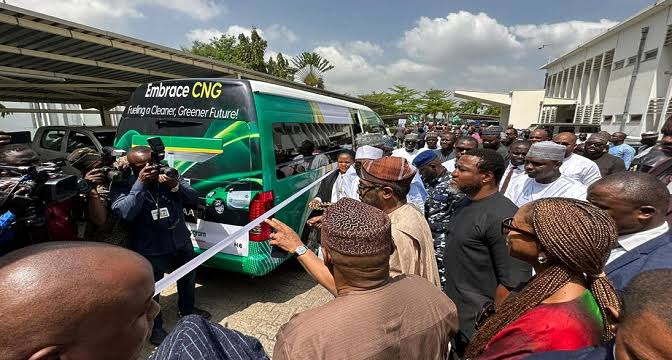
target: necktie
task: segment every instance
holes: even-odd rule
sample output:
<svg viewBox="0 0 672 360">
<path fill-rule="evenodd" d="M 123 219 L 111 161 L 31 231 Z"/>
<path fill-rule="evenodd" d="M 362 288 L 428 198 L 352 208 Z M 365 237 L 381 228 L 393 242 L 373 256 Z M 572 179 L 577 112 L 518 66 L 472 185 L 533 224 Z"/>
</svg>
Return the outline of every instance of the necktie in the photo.
<svg viewBox="0 0 672 360">
<path fill-rule="evenodd" d="M 505 193 L 507 189 L 515 169 L 517 168 L 515 166 L 511 166 L 510 170 L 504 180 L 504 182 L 500 191 L 501 193 Z"/>
</svg>

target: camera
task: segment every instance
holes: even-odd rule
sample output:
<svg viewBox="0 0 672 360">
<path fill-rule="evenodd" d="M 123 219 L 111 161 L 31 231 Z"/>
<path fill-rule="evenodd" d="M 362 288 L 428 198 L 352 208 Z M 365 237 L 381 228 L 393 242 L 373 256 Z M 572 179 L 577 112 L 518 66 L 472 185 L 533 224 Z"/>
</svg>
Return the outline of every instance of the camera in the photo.
<svg viewBox="0 0 672 360">
<path fill-rule="evenodd" d="M 130 168 L 120 168 L 115 165 L 117 158 L 125 155 L 127 153 L 123 150 L 119 150 L 109 146 L 107 146 L 102 148 L 101 155 L 101 161 L 103 166 L 99 168 L 105 176 L 108 182 L 115 183 L 119 183 L 125 181 L 129 177 L 131 173 Z"/>
<path fill-rule="evenodd" d="M 157 137 L 147 138 L 147 142 L 151 150 L 151 164 L 158 167 L 160 173 L 168 176 L 172 178 L 177 178 L 179 174 L 177 170 L 161 163 L 165 158 L 165 147 L 161 138 Z"/>
<path fill-rule="evenodd" d="M 62 173 L 60 164 L 53 163 L 44 163 L 36 166 L 8 166 L 4 165 L 0 166 L 1 175 L 0 180 L 5 185 L 0 191 L 0 211 L 10 210 L 16 213 L 20 213 L 29 207 L 38 204 L 48 204 L 62 201 L 73 197 L 77 195 L 79 191 L 77 177 L 72 175 L 67 175 Z"/>
</svg>

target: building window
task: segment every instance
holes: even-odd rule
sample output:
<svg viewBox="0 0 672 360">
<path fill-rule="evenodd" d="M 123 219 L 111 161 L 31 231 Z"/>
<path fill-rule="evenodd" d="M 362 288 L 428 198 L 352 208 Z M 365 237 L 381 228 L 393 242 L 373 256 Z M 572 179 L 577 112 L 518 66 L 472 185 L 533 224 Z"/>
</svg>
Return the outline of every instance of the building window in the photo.
<svg viewBox="0 0 672 360">
<path fill-rule="evenodd" d="M 615 61 L 613 69 L 615 70 L 622 69 L 624 66 L 625 60 L 621 60 L 616 62 Z"/>
<path fill-rule="evenodd" d="M 630 119 L 629 122 L 632 123 L 637 123 L 641 122 L 642 118 L 642 116 L 641 114 L 638 114 L 634 115 L 630 115 Z"/>
<path fill-rule="evenodd" d="M 638 56 L 632 56 L 627 59 L 627 65 L 625 66 L 630 66 L 635 64 L 637 57 Z"/>
<path fill-rule="evenodd" d="M 658 50 L 657 48 L 655 49 L 648 51 L 644 54 L 644 58 L 643 61 L 647 61 L 656 59 L 658 54 Z"/>
</svg>

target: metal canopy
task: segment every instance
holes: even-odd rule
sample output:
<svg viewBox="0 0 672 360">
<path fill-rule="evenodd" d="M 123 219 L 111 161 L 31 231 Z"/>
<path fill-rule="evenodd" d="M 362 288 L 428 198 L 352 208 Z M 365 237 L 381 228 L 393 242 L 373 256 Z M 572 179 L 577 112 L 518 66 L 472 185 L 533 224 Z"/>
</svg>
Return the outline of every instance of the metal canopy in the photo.
<svg viewBox="0 0 672 360">
<path fill-rule="evenodd" d="M 140 40 L 66 21 L 6 4 L 0 4 L 0 101 L 74 103 L 86 108 L 108 109 L 126 102 L 134 88 L 143 83 L 180 78 L 202 78 L 233 77 L 267 82 L 299 89 L 358 103 L 376 105 L 362 99 L 310 87 L 262 73 Z"/>
</svg>

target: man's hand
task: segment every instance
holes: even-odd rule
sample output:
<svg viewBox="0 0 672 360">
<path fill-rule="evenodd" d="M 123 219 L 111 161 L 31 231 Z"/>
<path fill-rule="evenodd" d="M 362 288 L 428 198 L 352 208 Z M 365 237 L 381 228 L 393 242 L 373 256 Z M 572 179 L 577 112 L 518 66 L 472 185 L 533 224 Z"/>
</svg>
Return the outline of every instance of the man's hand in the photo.
<svg viewBox="0 0 672 360">
<path fill-rule="evenodd" d="M 159 171 L 157 167 L 149 164 L 146 164 L 144 168 L 140 171 L 138 178 L 141 182 L 145 184 L 149 184 L 155 182 L 159 177 Z"/>
<path fill-rule="evenodd" d="M 310 218 L 307 222 L 307 223 L 309 226 L 318 228 L 321 227 L 322 216 L 320 215 L 321 216 L 317 216 Z"/>
<path fill-rule="evenodd" d="M 313 208 L 317 208 L 322 203 L 321 199 L 317 198 L 316 198 L 312 200 L 311 200 L 308 205 L 311 209 Z"/>
<path fill-rule="evenodd" d="M 169 190 L 172 190 L 176 185 L 177 187 L 178 183 L 177 179 L 172 178 L 164 174 L 160 174 L 159 177 L 159 183 L 165 188 Z"/>
<path fill-rule="evenodd" d="M 274 219 L 268 219 L 264 221 L 275 230 L 271 235 L 271 239 L 270 244 L 278 247 L 292 254 L 294 254 L 297 248 L 303 244 L 297 233 L 288 226 L 282 222 L 278 220 Z"/>
<path fill-rule="evenodd" d="M 86 174 L 84 178 L 89 182 L 93 183 L 94 184 L 102 184 L 106 181 L 106 176 L 102 170 L 103 169 L 93 169 L 86 173 Z"/>
<path fill-rule="evenodd" d="M 2 132 L 0 132 L 0 146 L 6 145 L 10 143 L 11 141 L 11 136 Z"/>
</svg>

